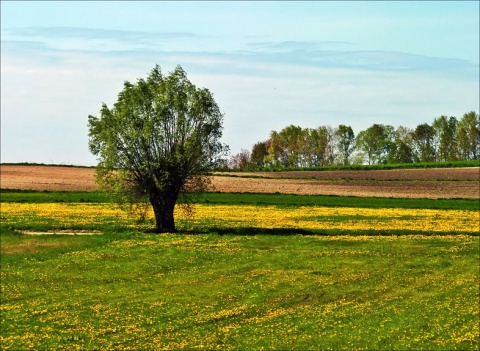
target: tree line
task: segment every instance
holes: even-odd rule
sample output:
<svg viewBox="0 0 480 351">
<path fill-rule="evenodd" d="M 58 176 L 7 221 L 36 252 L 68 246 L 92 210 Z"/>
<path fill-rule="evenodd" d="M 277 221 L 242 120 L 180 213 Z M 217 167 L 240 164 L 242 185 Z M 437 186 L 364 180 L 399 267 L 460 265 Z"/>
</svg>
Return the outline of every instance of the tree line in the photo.
<svg viewBox="0 0 480 351">
<path fill-rule="evenodd" d="M 314 128 L 303 128 L 293 125 L 287 126 L 279 132 L 273 130 L 268 139 L 254 144 L 251 150 L 243 149 L 238 153 L 231 156 L 228 162 L 228 168 L 232 169 L 265 168 L 316 167 L 338 165 L 367 164 L 387 164 L 454 161 L 461 160 L 475 160 L 480 159 L 480 118 L 478 113 L 472 111 L 464 114 L 460 120 L 453 116 L 449 117 L 443 115 L 434 119 L 433 124 L 423 123 L 414 128 L 400 126 L 396 128 L 390 125 L 374 124 L 370 127 L 355 134 L 351 126 L 341 124 L 337 127 L 325 126 Z"/>
</svg>

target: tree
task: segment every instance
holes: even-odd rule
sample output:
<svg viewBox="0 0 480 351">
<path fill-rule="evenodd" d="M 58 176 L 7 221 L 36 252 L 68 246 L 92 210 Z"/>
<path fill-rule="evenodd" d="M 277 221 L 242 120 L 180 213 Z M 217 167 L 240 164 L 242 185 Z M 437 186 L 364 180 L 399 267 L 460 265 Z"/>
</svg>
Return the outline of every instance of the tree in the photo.
<svg viewBox="0 0 480 351">
<path fill-rule="evenodd" d="M 431 126 L 425 123 L 417 126 L 414 132 L 414 142 L 417 150 L 416 161 L 425 162 L 434 162 L 436 151 L 435 153 L 434 143 L 435 129 Z"/>
<path fill-rule="evenodd" d="M 287 167 L 287 157 L 288 159 L 287 151 L 287 146 L 284 141 L 281 137 L 277 131 L 271 131 L 267 151 L 268 153 L 265 159 L 266 164 L 272 166 L 276 166 Z"/>
<path fill-rule="evenodd" d="M 229 168 L 232 169 L 246 169 L 250 166 L 251 162 L 251 155 L 249 151 L 245 149 L 241 149 L 241 151 L 240 152 L 236 154 L 231 156 L 229 162 Z"/>
<path fill-rule="evenodd" d="M 298 167 L 300 164 L 300 160 L 302 137 L 302 128 L 298 126 L 291 125 L 286 127 L 279 132 L 279 136 L 282 141 L 281 145 L 284 145 L 286 154 L 286 162 L 285 166 L 290 167 Z"/>
<path fill-rule="evenodd" d="M 279 132 L 272 131 L 270 135 L 270 142 L 268 146 L 268 154 L 266 158 L 266 162 L 274 166 L 289 167 L 296 167 L 301 165 L 302 161 L 302 151 L 306 145 L 304 133 L 301 127 L 292 125 L 284 128 Z"/>
<path fill-rule="evenodd" d="M 432 126 L 435 131 L 435 138 L 437 161 L 451 161 L 456 159 L 457 148 L 455 135 L 458 124 L 457 118 L 453 117 L 449 118 L 443 115 L 434 119 Z"/>
<path fill-rule="evenodd" d="M 403 126 L 399 126 L 394 133 L 393 140 L 392 144 L 387 156 L 387 163 L 414 163 L 414 155 L 412 146 L 413 140 L 413 131 L 409 128 Z"/>
<path fill-rule="evenodd" d="M 322 126 L 315 129 L 311 129 L 309 133 L 308 142 L 308 146 L 311 153 L 310 158 L 310 165 L 315 167 L 318 166 L 324 166 L 327 162 L 327 147 L 330 136 L 326 127 Z"/>
<path fill-rule="evenodd" d="M 458 149 L 459 157 L 464 160 L 476 159 L 480 159 L 480 115 L 472 111 L 468 113 L 465 113 L 459 122 L 456 132 L 456 138 L 458 145 Z"/>
<path fill-rule="evenodd" d="M 268 145 L 269 141 L 265 141 L 263 142 L 258 142 L 252 147 L 251 156 L 251 163 L 253 167 L 259 168 L 263 168 L 265 165 L 265 158 L 268 154 Z"/>
<path fill-rule="evenodd" d="M 349 165 L 349 158 L 354 149 L 355 135 L 352 128 L 348 126 L 342 124 L 337 128 L 336 134 L 338 137 L 338 148 L 340 152 L 341 158 L 342 156 L 343 165 Z"/>
<path fill-rule="evenodd" d="M 394 129 L 392 126 L 380 124 L 375 124 L 367 129 L 359 133 L 356 140 L 356 148 L 363 152 L 367 159 L 368 164 L 376 164 L 386 162 L 386 156 L 391 148 Z"/>
<path fill-rule="evenodd" d="M 98 157 L 97 180 L 106 189 L 117 195 L 116 199 L 133 204 L 150 203 L 153 208 L 157 232 L 175 232 L 174 210 L 179 194 L 204 190 L 207 185 L 209 171 L 217 165 L 227 148 L 218 141 L 222 135 L 223 116 L 209 89 L 199 89 L 188 80 L 185 71 L 179 66 L 167 76 L 162 75 L 160 68 L 157 64 L 146 79 L 138 79 L 136 85 L 126 81 L 116 103 L 109 109 L 104 102 L 100 112 L 100 118 L 89 115 L 89 150 Z"/>
</svg>

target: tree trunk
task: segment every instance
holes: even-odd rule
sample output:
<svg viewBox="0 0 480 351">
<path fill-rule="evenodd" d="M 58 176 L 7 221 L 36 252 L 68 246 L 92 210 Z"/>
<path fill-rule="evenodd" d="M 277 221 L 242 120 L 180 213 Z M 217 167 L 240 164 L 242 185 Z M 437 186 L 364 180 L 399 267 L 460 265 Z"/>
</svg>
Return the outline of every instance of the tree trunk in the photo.
<svg viewBox="0 0 480 351">
<path fill-rule="evenodd" d="M 159 233 L 174 232 L 176 231 L 175 227 L 174 218 L 174 210 L 177 198 L 178 198 L 178 192 L 168 192 L 162 193 L 154 192 L 150 194 L 150 201 L 152 205 L 154 211 L 156 226 L 155 231 Z"/>
</svg>

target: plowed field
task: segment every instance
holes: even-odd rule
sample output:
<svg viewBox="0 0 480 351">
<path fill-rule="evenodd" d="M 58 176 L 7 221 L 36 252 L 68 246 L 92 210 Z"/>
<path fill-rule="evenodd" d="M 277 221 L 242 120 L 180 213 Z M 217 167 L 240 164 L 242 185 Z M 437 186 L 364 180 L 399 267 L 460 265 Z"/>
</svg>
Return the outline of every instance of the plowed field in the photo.
<svg viewBox="0 0 480 351">
<path fill-rule="evenodd" d="M 217 173 L 213 178 L 213 184 L 216 191 L 225 192 L 278 193 L 327 195 L 420 198 L 480 198 L 480 170 L 478 166 L 468 168 L 430 169 L 363 171 L 278 172 L 248 173 L 229 173 L 225 174 Z M 95 170 L 91 168 L 61 167 L 49 166 L 19 166 L 1 165 L 0 170 L 0 188 L 6 189 L 56 190 L 65 191 L 92 191 L 97 189 L 94 177 Z"/>
</svg>

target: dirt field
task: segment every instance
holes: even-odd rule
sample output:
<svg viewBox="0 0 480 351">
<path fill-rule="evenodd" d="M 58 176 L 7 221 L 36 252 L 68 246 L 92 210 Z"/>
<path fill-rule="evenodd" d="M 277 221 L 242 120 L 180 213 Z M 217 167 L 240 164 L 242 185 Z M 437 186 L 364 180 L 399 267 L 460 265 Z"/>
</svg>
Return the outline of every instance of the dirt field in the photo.
<svg viewBox="0 0 480 351">
<path fill-rule="evenodd" d="M 92 191 L 97 189 L 94 176 L 95 169 L 91 168 L 62 167 L 50 166 L 16 166 L 2 165 L 0 168 L 0 188 L 5 189 L 48 190 L 71 191 Z"/>
<path fill-rule="evenodd" d="M 249 174 L 245 173 L 227 173 L 238 177 L 228 177 L 218 174 L 212 178 L 215 191 L 228 192 L 278 193 L 357 196 L 420 198 L 480 198 L 480 170 L 477 166 L 472 168 L 430 169 L 367 171 L 332 171 L 310 172 L 269 172 Z M 94 178 L 95 169 L 91 168 L 59 167 L 49 166 L 15 166 L 1 165 L 0 170 L 0 188 L 7 189 L 55 190 L 66 191 L 92 191 L 97 189 Z M 251 175 L 272 178 L 243 178 Z M 289 178 L 310 178 L 308 179 L 287 179 Z"/>
<path fill-rule="evenodd" d="M 470 167 L 466 168 L 443 168 L 421 169 L 371 170 L 361 171 L 300 171 L 294 172 L 290 171 L 284 172 L 258 172 L 254 173 L 240 172 L 228 172 L 229 175 L 244 177 L 253 176 L 271 178 L 296 178 L 335 179 L 369 180 L 373 179 L 378 180 L 476 180 L 480 180 L 480 169 L 477 167 Z"/>
</svg>

